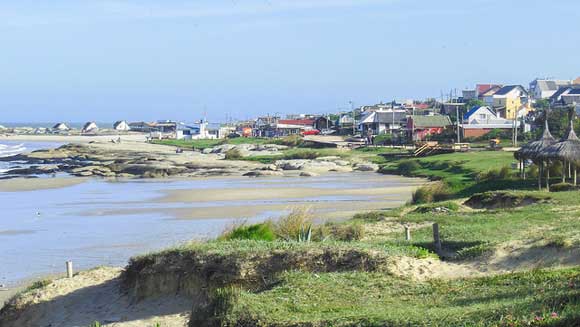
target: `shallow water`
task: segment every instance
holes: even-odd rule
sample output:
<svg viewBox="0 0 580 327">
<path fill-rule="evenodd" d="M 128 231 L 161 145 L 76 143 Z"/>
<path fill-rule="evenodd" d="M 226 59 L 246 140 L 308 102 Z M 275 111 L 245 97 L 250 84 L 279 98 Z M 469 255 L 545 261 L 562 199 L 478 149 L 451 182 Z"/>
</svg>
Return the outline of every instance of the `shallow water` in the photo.
<svg viewBox="0 0 580 327">
<path fill-rule="evenodd" d="M 174 219 L 169 210 L 175 208 L 209 207 L 219 211 L 223 206 L 254 206 L 276 203 L 293 204 L 301 199 L 277 199 L 246 201 L 216 201 L 189 203 L 166 203 L 153 201 L 163 196 L 166 190 L 199 189 L 201 193 L 205 189 L 253 188 L 266 189 L 275 185 L 286 187 L 357 189 L 409 185 L 406 181 L 399 178 L 369 173 L 333 174 L 312 178 L 274 178 L 270 179 L 226 178 L 173 181 L 169 180 L 110 182 L 95 179 L 78 185 L 63 188 L 20 192 L 0 192 L 0 203 L 2 207 L 0 218 L 0 284 L 12 285 L 20 280 L 42 275 L 62 272 L 66 261 L 71 259 L 79 270 L 100 265 L 124 266 L 131 256 L 157 250 L 189 240 L 213 238 L 235 219 L 225 216 L 216 219 L 198 219 L 192 220 Z M 354 196 L 343 195 L 311 197 L 301 200 L 320 202 L 353 201 L 373 202 L 379 200 L 374 196 Z M 246 220 L 253 222 L 282 215 L 284 211 L 264 211 Z M 155 214 L 115 214 L 116 211 L 129 212 L 145 209 L 156 208 Z M 393 198 L 393 205 L 398 205 L 402 200 Z M 161 209 L 168 209 L 165 215 Z"/>
<path fill-rule="evenodd" d="M 43 149 L 47 149 L 59 147 L 62 143 L 48 142 L 26 142 L 18 141 L 0 140 L 0 158 L 4 158 L 14 156 L 19 154 L 28 153 L 37 150 Z M 27 165 L 23 165 L 17 162 L 6 162 L 0 161 L 0 177 L 8 170 L 16 166 L 20 166 L 24 167 Z"/>
</svg>

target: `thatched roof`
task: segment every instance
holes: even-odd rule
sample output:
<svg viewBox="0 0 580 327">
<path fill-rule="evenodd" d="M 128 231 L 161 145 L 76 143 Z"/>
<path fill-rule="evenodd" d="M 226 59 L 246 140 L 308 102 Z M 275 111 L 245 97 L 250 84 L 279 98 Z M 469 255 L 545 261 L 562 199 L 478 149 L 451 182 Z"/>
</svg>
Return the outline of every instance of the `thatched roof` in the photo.
<svg viewBox="0 0 580 327">
<path fill-rule="evenodd" d="M 580 162 L 580 139 L 577 137 L 573 128 L 573 121 L 571 120 L 567 133 L 563 139 L 559 142 L 553 145 L 548 147 L 543 151 L 541 153 L 541 157 L 549 159 L 561 159 L 574 162 Z"/>
<path fill-rule="evenodd" d="M 535 159 L 539 157 L 542 152 L 552 145 L 556 144 L 556 140 L 549 131 L 548 121 L 546 118 L 544 131 L 541 137 L 537 140 L 526 144 L 522 146 L 519 150 L 514 153 L 514 157 L 517 159 Z"/>
</svg>

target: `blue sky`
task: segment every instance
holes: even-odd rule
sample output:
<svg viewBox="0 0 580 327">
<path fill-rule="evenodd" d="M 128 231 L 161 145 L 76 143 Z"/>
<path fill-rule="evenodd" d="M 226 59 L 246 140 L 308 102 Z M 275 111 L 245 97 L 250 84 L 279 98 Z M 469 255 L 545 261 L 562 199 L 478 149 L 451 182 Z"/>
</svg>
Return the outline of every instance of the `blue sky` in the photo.
<svg viewBox="0 0 580 327">
<path fill-rule="evenodd" d="M 260 114 L 330 112 L 347 106 L 350 99 L 357 105 L 408 98 L 439 97 L 440 92 L 455 88 L 460 90 L 477 82 L 527 83 L 538 75 L 575 79 L 580 73 L 577 55 L 580 51 L 579 20 L 580 3 L 576 0 L 528 1 L 482 0 L 461 1 L 443 0 L 208 0 L 187 1 L 113 0 L 91 1 L 87 0 L 15 1 L 0 0 L 0 121 L 96 121 L 173 119 L 188 121 L 200 119 L 205 111 L 210 121 L 224 120 L 227 114 L 240 120 Z"/>
</svg>

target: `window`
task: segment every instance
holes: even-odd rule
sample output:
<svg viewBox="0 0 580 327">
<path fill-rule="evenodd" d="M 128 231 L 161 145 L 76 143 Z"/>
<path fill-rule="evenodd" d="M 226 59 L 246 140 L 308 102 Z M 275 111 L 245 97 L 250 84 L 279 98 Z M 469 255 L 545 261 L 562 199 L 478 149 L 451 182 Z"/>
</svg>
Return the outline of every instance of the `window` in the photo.
<svg viewBox="0 0 580 327">
<path fill-rule="evenodd" d="M 485 114 L 479 114 L 479 119 L 486 119 L 487 117 L 487 115 Z"/>
</svg>

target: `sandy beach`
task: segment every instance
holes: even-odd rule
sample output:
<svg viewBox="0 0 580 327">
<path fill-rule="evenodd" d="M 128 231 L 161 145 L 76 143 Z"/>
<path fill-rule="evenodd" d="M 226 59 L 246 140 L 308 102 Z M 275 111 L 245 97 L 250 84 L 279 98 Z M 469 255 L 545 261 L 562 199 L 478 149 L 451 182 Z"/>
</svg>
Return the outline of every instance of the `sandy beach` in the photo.
<svg viewBox="0 0 580 327">
<path fill-rule="evenodd" d="M 4 180 L 0 180 L 0 192 L 12 192 L 33 191 L 68 187 L 80 184 L 86 182 L 87 178 L 83 178 L 77 177 L 73 178 L 67 177 L 57 177 L 55 178 L 17 178 Z"/>
<path fill-rule="evenodd" d="M 102 142 L 110 142 L 111 140 L 121 138 L 122 141 L 146 142 L 146 134 L 135 134 L 101 135 L 38 135 L 16 134 L 0 134 L 0 141 L 18 141 L 43 142 L 66 143 L 79 143 Z"/>
</svg>

